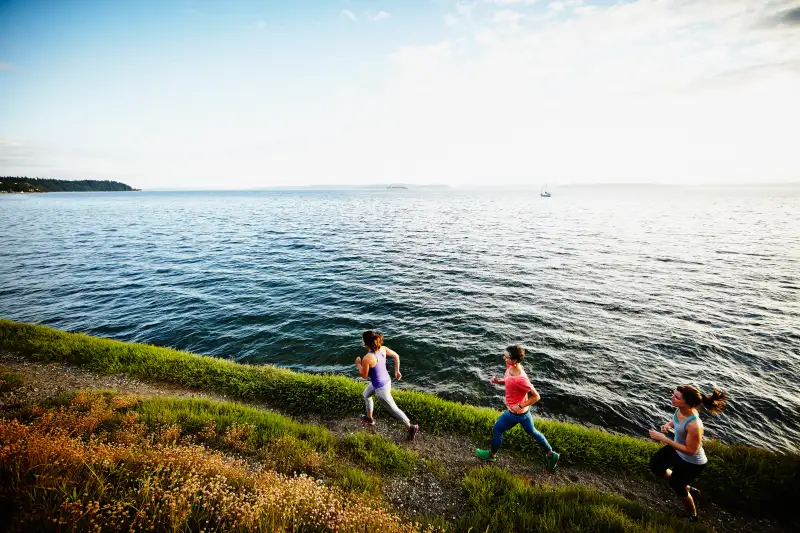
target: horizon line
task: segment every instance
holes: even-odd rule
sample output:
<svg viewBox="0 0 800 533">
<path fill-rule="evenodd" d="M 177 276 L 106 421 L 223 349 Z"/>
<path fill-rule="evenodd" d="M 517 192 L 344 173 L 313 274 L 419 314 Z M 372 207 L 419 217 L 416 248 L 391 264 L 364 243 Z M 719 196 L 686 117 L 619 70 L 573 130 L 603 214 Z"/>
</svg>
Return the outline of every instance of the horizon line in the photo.
<svg viewBox="0 0 800 533">
<path fill-rule="evenodd" d="M 505 189 L 540 189 L 545 183 L 537 184 L 510 184 L 500 185 L 478 184 L 471 185 L 433 184 L 390 183 L 365 184 L 361 185 L 347 184 L 282 185 L 232 188 L 180 188 L 164 187 L 142 188 L 141 191 L 183 191 L 187 192 L 196 191 L 251 191 L 274 190 L 315 190 L 338 189 L 381 189 L 392 188 L 401 186 L 410 189 Z M 757 182 L 718 182 L 687 184 L 679 183 L 647 182 L 574 182 L 550 185 L 552 189 L 572 187 L 658 187 L 681 188 L 734 187 L 800 187 L 800 180 L 795 181 L 761 183 Z"/>
</svg>

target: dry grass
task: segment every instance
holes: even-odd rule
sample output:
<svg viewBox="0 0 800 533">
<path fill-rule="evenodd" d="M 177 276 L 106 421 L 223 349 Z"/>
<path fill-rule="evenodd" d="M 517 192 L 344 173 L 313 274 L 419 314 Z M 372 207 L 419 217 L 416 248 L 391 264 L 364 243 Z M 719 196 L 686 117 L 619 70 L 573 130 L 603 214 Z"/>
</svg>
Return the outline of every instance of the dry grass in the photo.
<svg viewBox="0 0 800 533">
<path fill-rule="evenodd" d="M 360 495 L 325 486 L 307 475 L 289 477 L 254 463 L 232 458 L 182 438 L 180 426 L 166 425 L 153 432 L 128 408 L 137 405 L 137 398 L 103 393 L 79 393 L 68 405 L 49 409 L 36 407 L 22 419 L 0 419 L 0 515 L 11 516 L 8 530 L 153 531 L 373 531 L 406 532 L 418 530 L 415 524 L 405 522 Z M 240 444 L 249 430 L 245 427 L 233 427 L 224 436 Z M 279 439 L 272 446 L 284 446 L 293 444 Z"/>
</svg>

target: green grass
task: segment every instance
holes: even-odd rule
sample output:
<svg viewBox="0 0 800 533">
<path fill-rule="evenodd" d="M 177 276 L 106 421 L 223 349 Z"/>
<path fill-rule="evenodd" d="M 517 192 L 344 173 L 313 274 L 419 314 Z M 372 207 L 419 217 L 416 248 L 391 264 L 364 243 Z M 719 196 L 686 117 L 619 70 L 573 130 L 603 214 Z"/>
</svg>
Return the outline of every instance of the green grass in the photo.
<svg viewBox="0 0 800 533">
<path fill-rule="evenodd" d="M 379 471 L 393 474 L 408 475 L 419 460 L 416 454 L 408 450 L 399 447 L 395 444 L 377 435 L 358 432 L 344 437 L 341 441 L 340 448 L 345 451 L 351 456 L 358 457 L 362 462 Z"/>
<path fill-rule="evenodd" d="M 333 484 L 339 488 L 348 492 L 377 494 L 381 489 L 381 479 L 374 475 L 353 467 L 343 467 L 334 478 Z"/>
<path fill-rule="evenodd" d="M 227 395 L 233 398 L 263 403 L 289 414 L 316 413 L 331 417 L 356 416 L 361 412 L 363 384 L 342 376 L 302 374 L 270 366 L 252 366 L 150 345 L 127 343 L 60 331 L 49 327 L 0 320 L 0 348 L 43 361 L 62 361 L 79 365 L 99 373 L 114 374 L 122 372 L 143 379 L 166 381 Z M 800 500 L 800 456 L 773 453 L 756 448 L 709 443 L 707 447 L 711 461 L 697 484 L 712 501 L 735 511 L 796 521 L 795 502 Z M 602 472 L 628 475 L 655 482 L 647 467 L 650 458 L 659 446 L 650 441 L 554 421 L 537 420 L 537 426 L 560 453 L 563 466 L 576 465 Z M 498 411 L 444 400 L 433 395 L 396 389 L 393 394 L 397 403 L 425 433 L 447 433 L 461 435 L 488 442 Z M 535 443 L 517 427 L 506 435 L 505 448 L 524 452 L 538 458 L 542 454 Z"/>
<path fill-rule="evenodd" d="M 242 441 L 240 450 L 254 452 L 281 438 L 291 437 L 296 445 L 332 458 L 338 455 L 350 458 L 363 465 L 383 474 L 394 475 L 407 475 L 419 460 L 416 454 L 376 435 L 360 432 L 348 435 L 340 439 L 323 427 L 310 424 L 300 424 L 282 415 L 235 404 L 210 400 L 155 398 L 143 401 L 136 409 L 140 416 L 140 420 L 150 426 L 177 424 L 186 434 L 199 435 L 208 427 L 215 427 L 216 445 L 226 440 L 225 434 L 232 429 L 239 429 L 237 440 Z"/>
<path fill-rule="evenodd" d="M 141 421 L 151 427 L 176 424 L 187 434 L 198 435 L 210 426 L 214 428 L 214 437 L 222 439 L 227 431 L 236 426 L 251 428 L 243 444 L 246 449 L 255 451 L 283 436 L 290 436 L 321 454 L 326 454 L 336 451 L 336 437 L 323 427 L 297 423 L 282 415 L 231 403 L 199 399 L 153 398 L 144 400 L 135 410 L 139 415 Z"/>
<path fill-rule="evenodd" d="M 468 511 L 452 526 L 455 531 L 493 532 L 534 531 L 539 533 L 586 532 L 654 533 L 683 532 L 708 532 L 713 531 L 699 523 L 690 523 L 675 516 L 655 512 L 624 498 L 577 485 L 564 488 L 553 488 L 528 486 L 523 480 L 495 467 L 489 466 L 472 470 L 464 479 L 463 486 L 469 496 Z"/>
<path fill-rule="evenodd" d="M 369 490 L 380 485 L 380 475 L 409 475 L 419 460 L 417 454 L 377 435 L 358 432 L 339 438 L 322 426 L 298 423 L 283 415 L 232 403 L 205 399 L 149 398 L 139 402 L 123 412 L 136 412 L 139 421 L 151 431 L 179 428 L 182 436 L 191 436 L 201 443 L 215 449 L 231 449 L 237 452 L 258 456 L 266 465 L 279 472 L 287 474 L 304 473 L 317 476 L 321 474 L 333 478 L 338 485 Z M 52 408 L 69 406 L 77 393 L 64 393 L 45 402 L 46 407 Z M 83 394 L 103 397 L 107 403 L 118 393 L 112 391 L 92 391 Z M 102 430 L 111 431 L 117 429 L 119 417 L 105 421 Z M 357 470 L 346 465 L 343 461 L 350 461 L 363 468 Z M 364 467 L 379 474 L 375 475 L 363 471 Z"/>
<path fill-rule="evenodd" d="M 6 371 L 0 367 L 0 393 L 8 392 L 21 387 L 24 381 L 22 375 L 11 371 Z"/>
</svg>

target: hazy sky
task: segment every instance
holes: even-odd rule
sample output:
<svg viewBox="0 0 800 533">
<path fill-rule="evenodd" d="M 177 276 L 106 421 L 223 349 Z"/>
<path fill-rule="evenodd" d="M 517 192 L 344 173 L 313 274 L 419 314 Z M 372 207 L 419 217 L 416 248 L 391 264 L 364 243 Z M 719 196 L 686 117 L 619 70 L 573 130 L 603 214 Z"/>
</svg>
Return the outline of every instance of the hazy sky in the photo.
<svg viewBox="0 0 800 533">
<path fill-rule="evenodd" d="M 388 183 L 504 184 L 628 181 L 677 183 L 799 181 L 800 173 L 800 0 L 646 0 L 614 1 L 480 0 L 467 3 L 438 0 L 271 0 L 267 1 L 129 0 L 0 0 L 0 175 L 120 180 L 140 188 L 242 188 L 278 185 Z"/>
</svg>

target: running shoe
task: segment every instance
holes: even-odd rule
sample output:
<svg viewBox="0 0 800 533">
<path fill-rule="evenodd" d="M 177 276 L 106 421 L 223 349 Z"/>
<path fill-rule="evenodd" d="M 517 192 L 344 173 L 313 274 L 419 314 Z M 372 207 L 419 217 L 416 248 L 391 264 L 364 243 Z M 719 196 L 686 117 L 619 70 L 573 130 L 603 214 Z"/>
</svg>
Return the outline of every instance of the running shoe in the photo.
<svg viewBox="0 0 800 533">
<path fill-rule="evenodd" d="M 366 415 L 361 415 L 360 420 L 364 423 L 368 425 L 373 426 L 375 425 L 375 421 L 373 417 L 370 417 Z"/>
<path fill-rule="evenodd" d="M 546 458 L 547 470 L 553 471 L 556 467 L 560 456 L 561 455 L 553 450 L 553 453 L 547 456 Z"/>
<path fill-rule="evenodd" d="M 419 426 L 415 424 L 409 427 L 407 440 L 410 441 L 414 441 L 416 436 L 417 435 L 419 431 Z"/>
<path fill-rule="evenodd" d="M 498 459 L 497 455 L 492 456 L 490 450 L 476 449 L 475 452 L 477 457 L 485 461 L 496 462 Z"/>
</svg>

